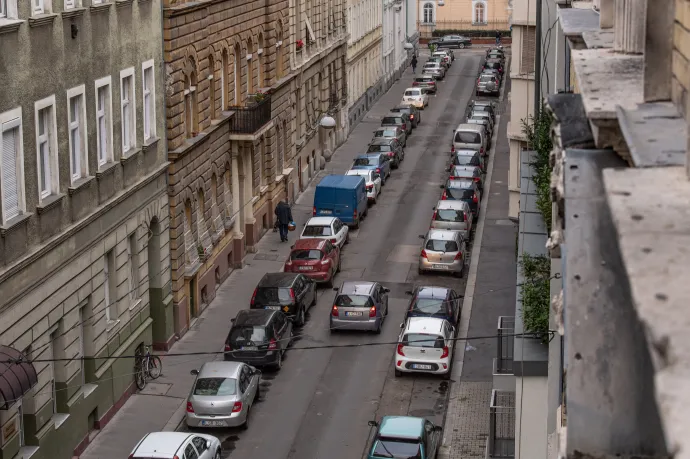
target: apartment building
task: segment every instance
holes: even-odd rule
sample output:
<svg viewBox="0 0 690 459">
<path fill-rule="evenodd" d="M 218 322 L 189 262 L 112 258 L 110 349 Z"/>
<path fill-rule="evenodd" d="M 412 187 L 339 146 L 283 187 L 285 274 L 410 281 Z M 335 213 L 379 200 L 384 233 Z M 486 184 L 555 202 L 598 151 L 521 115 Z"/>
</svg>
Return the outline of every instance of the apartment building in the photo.
<svg viewBox="0 0 690 459">
<path fill-rule="evenodd" d="M 428 39 L 433 37 L 433 31 L 452 33 L 467 33 L 484 31 L 491 34 L 497 30 L 502 31 L 509 31 L 510 5 L 508 0 L 417 0 L 420 20 L 418 26 L 421 36 Z"/>
<path fill-rule="evenodd" d="M 349 32 L 347 57 L 348 117 L 349 130 L 361 119 L 375 102 L 385 91 L 383 79 L 382 52 L 382 37 L 383 3 L 379 0 L 349 0 L 347 9 L 348 31 Z"/>
<path fill-rule="evenodd" d="M 232 269 L 241 267 L 245 253 L 254 251 L 256 243 L 274 224 L 274 208 L 281 199 L 294 200 L 347 135 L 346 84 L 347 28 L 345 0 L 273 0 L 179 1 L 165 0 L 164 15 L 167 109 L 167 136 L 170 162 L 169 182 L 171 225 L 172 288 L 174 299 L 173 325 L 156 344 L 162 348 L 168 348 L 175 339 L 183 334 L 214 297 L 216 289 Z M 336 122 L 327 129 L 320 126 L 325 117 Z"/>
<path fill-rule="evenodd" d="M 81 454 L 94 430 L 101 429 L 133 391 L 133 360 L 117 358 L 133 355 L 152 342 L 153 330 L 166 327 L 171 307 L 168 232 L 167 166 L 164 137 L 161 6 L 158 0 L 0 0 L 0 67 L 3 73 L 0 94 L 0 349 L 0 458 L 67 458 Z"/>
<path fill-rule="evenodd" d="M 408 7 L 403 7 L 403 3 L 411 0 L 383 0 L 383 35 L 382 40 L 383 62 L 383 76 L 387 90 L 393 82 L 400 78 L 402 72 L 406 69 L 411 58 L 411 52 L 405 48 L 405 44 L 408 43 L 407 16 Z"/>
</svg>

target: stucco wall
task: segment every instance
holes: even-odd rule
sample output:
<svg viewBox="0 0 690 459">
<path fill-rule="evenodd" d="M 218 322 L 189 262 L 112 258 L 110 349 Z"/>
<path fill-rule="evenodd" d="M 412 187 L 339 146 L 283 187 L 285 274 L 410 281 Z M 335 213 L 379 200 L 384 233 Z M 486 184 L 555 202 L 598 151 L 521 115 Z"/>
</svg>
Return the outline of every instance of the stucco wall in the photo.
<svg viewBox="0 0 690 459">
<path fill-rule="evenodd" d="M 516 377 L 515 445 L 515 459 L 547 459 L 547 447 L 546 443 L 547 435 L 547 377 Z"/>
</svg>

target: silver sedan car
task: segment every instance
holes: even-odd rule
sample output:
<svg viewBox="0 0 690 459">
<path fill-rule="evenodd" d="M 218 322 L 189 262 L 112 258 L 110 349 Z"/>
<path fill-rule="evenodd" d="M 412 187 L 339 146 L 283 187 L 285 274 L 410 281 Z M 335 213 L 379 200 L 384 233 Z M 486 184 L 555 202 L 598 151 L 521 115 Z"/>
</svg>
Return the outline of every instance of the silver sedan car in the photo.
<svg viewBox="0 0 690 459">
<path fill-rule="evenodd" d="M 259 397 L 259 387 L 261 372 L 255 368 L 242 362 L 220 361 L 212 361 L 204 364 L 200 370 L 192 370 L 192 374 L 197 376 L 187 401 L 186 418 L 186 424 L 191 427 L 237 427 L 248 428 L 249 423 L 250 411 L 254 403 Z"/>
<path fill-rule="evenodd" d="M 449 272 L 460 277 L 464 275 L 465 261 L 467 251 L 465 239 L 458 231 L 431 229 L 426 236 L 420 235 L 424 242 L 419 258 L 418 270 L 419 274 L 423 274 L 429 271 Z"/>
<path fill-rule="evenodd" d="M 339 288 L 333 288 L 337 293 L 334 299 L 330 315 L 330 332 L 341 330 L 362 330 L 380 333 L 385 319 L 388 314 L 388 295 L 390 291 L 377 282 L 361 281 L 346 282 Z"/>
</svg>

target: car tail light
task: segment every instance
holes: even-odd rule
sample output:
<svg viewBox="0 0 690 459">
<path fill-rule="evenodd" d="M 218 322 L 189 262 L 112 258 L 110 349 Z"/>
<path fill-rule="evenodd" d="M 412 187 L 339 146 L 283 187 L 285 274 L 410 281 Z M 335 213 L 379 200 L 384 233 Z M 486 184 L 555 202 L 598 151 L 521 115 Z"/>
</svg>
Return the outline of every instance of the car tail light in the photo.
<svg viewBox="0 0 690 459">
<path fill-rule="evenodd" d="M 316 208 L 314 205 L 313 210 L 313 216 L 316 216 Z"/>
<path fill-rule="evenodd" d="M 436 220 L 437 215 L 437 211 L 435 210 L 432 217 L 432 220 Z"/>
<path fill-rule="evenodd" d="M 423 249 L 420 254 L 420 257 L 427 259 L 428 257 L 426 251 Z"/>
<path fill-rule="evenodd" d="M 331 315 L 334 317 L 338 317 L 339 315 L 338 307 L 335 305 L 334 304 L 332 308 Z"/>
<path fill-rule="evenodd" d="M 369 311 L 369 317 L 371 318 L 375 318 L 377 314 L 377 310 L 375 305 L 371 307 Z"/>
<path fill-rule="evenodd" d="M 451 180 L 455 179 L 456 177 L 454 175 L 450 175 L 449 178 Z"/>
<path fill-rule="evenodd" d="M 455 151 L 454 143 L 451 147 L 451 153 L 454 153 Z"/>
<path fill-rule="evenodd" d="M 419 83 L 415 81 L 416 82 L 413 82 L 412 86 L 418 86 L 419 84 Z"/>
<path fill-rule="evenodd" d="M 414 119 L 414 115 L 412 113 L 410 116 L 411 121 L 412 120 Z"/>
<path fill-rule="evenodd" d="M 473 196 L 472 201 L 473 199 L 473 203 L 478 203 L 478 197 L 476 193 Z"/>
<path fill-rule="evenodd" d="M 381 169 L 380 168 L 376 168 L 375 172 L 380 174 L 381 173 Z"/>
<path fill-rule="evenodd" d="M 430 81 L 432 82 L 427 83 L 433 86 L 434 84 L 435 86 L 435 82 L 434 81 Z"/>
<path fill-rule="evenodd" d="M 227 351 L 232 351 L 232 348 L 230 344 L 226 343 L 224 347 L 224 351 L 229 352 Z"/>
<path fill-rule="evenodd" d="M 357 219 L 358 213 L 357 215 L 357 210 L 354 210 L 353 213 L 353 218 L 355 222 Z"/>
<path fill-rule="evenodd" d="M 235 413 L 240 412 L 242 409 L 242 402 L 235 402 L 233 406 L 232 412 Z"/>
<path fill-rule="evenodd" d="M 449 350 L 448 346 L 444 346 L 443 351 L 441 357 L 442 358 L 447 358 L 449 354 Z"/>
<path fill-rule="evenodd" d="M 366 186 L 366 190 L 368 191 L 372 191 L 373 189 L 373 185 L 368 185 L 370 186 Z"/>
<path fill-rule="evenodd" d="M 295 294 L 294 289 L 291 289 L 289 290 L 291 299 L 293 302 L 295 299 Z"/>
<path fill-rule="evenodd" d="M 474 177 L 474 181 L 478 183 L 479 181 L 480 183 L 480 177 Z"/>
<path fill-rule="evenodd" d="M 456 261 L 461 259 L 463 254 L 462 251 L 459 251 L 456 255 L 454 259 L 455 261 L 456 259 Z"/>
<path fill-rule="evenodd" d="M 269 342 L 268 349 L 271 350 L 276 350 L 277 348 L 277 343 L 275 339 L 271 338 Z"/>
<path fill-rule="evenodd" d="M 403 349 L 403 347 L 404 347 L 402 343 L 399 343 L 397 346 L 397 354 L 403 356 L 405 356 Z"/>
<path fill-rule="evenodd" d="M 194 413 L 194 409 L 192 404 L 189 400 L 187 403 L 186 410 L 189 413 Z"/>
<path fill-rule="evenodd" d="M 441 197 L 441 200 L 447 200 L 447 194 L 445 190 L 444 191 Z"/>
<path fill-rule="evenodd" d="M 330 239 L 329 241 L 333 244 L 337 243 L 337 239 Z"/>
<path fill-rule="evenodd" d="M 255 289 L 252 295 L 250 303 L 250 306 L 254 306 L 255 304 L 255 300 L 257 293 L 258 288 L 255 288 Z"/>
</svg>

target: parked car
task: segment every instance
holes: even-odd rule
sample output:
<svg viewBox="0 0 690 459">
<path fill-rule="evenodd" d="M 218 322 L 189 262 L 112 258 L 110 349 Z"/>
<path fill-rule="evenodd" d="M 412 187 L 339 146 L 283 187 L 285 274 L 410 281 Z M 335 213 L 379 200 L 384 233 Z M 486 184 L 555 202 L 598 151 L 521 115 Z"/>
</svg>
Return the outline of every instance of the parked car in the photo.
<svg viewBox="0 0 690 459">
<path fill-rule="evenodd" d="M 458 150 L 474 150 L 479 151 L 482 156 L 488 154 L 488 140 L 486 130 L 482 125 L 463 123 L 458 125 L 453 131 L 453 138 L 451 152 Z"/>
<path fill-rule="evenodd" d="M 315 192 L 313 210 L 313 216 L 336 216 L 344 223 L 351 227 L 358 228 L 362 218 L 365 218 L 368 212 L 368 199 L 365 178 L 356 176 L 328 175 L 322 179 L 316 187 Z"/>
<path fill-rule="evenodd" d="M 411 317 L 433 317 L 443 319 L 448 321 L 453 325 L 457 325 L 460 319 L 462 304 L 462 295 L 457 294 L 453 289 L 447 287 L 429 286 L 420 286 L 411 291 L 405 292 L 411 296 L 405 317 L 406 320 Z"/>
<path fill-rule="evenodd" d="M 412 317 L 402 324 L 395 357 L 395 376 L 399 377 L 406 373 L 427 373 L 443 375 L 445 379 L 450 379 L 454 350 L 455 327 L 447 320 L 434 317 Z"/>
<path fill-rule="evenodd" d="M 364 169 L 359 169 L 351 170 L 353 169 L 346 171 L 346 175 L 356 175 L 364 177 L 366 182 L 366 189 L 368 201 L 375 204 L 381 191 L 381 178 L 379 174 L 372 170 Z"/>
<path fill-rule="evenodd" d="M 129 455 L 132 458 L 148 458 L 155 457 L 159 459 L 171 459 L 185 457 L 183 458 L 213 459 L 221 456 L 222 452 L 221 444 L 219 439 L 212 435 L 184 432 L 152 432 L 146 434 L 137 444 Z"/>
<path fill-rule="evenodd" d="M 261 371 L 243 362 L 221 361 L 211 361 L 203 364 L 199 370 L 194 369 L 190 373 L 196 377 L 187 400 L 186 409 L 186 424 L 190 427 L 236 427 L 240 426 L 244 429 L 249 428 L 250 411 L 255 401 L 259 399 Z"/>
<path fill-rule="evenodd" d="M 439 49 L 438 52 L 443 52 L 450 56 L 452 62 L 453 61 L 455 60 L 454 52 L 449 48 L 442 48 L 444 49 Z"/>
<path fill-rule="evenodd" d="M 253 293 L 250 303 L 250 308 L 282 311 L 289 317 L 294 318 L 296 325 L 303 326 L 306 320 L 306 311 L 315 305 L 317 300 L 316 283 L 302 274 L 294 273 L 276 272 L 278 273 L 266 273 L 259 282 Z"/>
<path fill-rule="evenodd" d="M 381 175 L 382 182 L 382 186 L 384 186 L 387 179 L 391 174 L 391 164 L 388 155 L 381 153 L 370 153 L 368 154 L 360 155 L 356 157 L 350 169 L 370 169 Z"/>
<path fill-rule="evenodd" d="M 483 126 L 485 128 L 487 136 L 487 152 L 491 147 L 492 143 L 493 131 L 493 125 L 490 116 L 485 112 L 478 112 L 482 115 L 474 112 L 464 121 L 468 124 L 474 124 Z"/>
<path fill-rule="evenodd" d="M 469 166 L 453 165 L 450 169 L 450 178 L 464 178 L 474 180 L 478 187 L 481 192 L 483 192 L 483 175 L 480 166 Z"/>
<path fill-rule="evenodd" d="M 448 171 L 451 172 L 453 166 L 475 166 L 480 168 L 482 172 L 486 172 L 486 164 L 485 157 L 478 152 L 473 150 L 458 150 L 453 152 L 451 158 L 451 162 Z"/>
<path fill-rule="evenodd" d="M 496 112 L 495 102 L 488 100 L 473 100 L 468 104 L 467 111 L 467 115 L 473 112 L 480 111 L 484 111 L 489 112 L 495 124 Z"/>
<path fill-rule="evenodd" d="M 382 118 L 381 123 L 381 127 L 386 127 L 390 126 L 399 127 L 404 130 L 407 135 L 411 134 L 412 128 L 412 122 L 406 114 L 402 113 L 390 113 Z"/>
<path fill-rule="evenodd" d="M 505 59 L 505 53 L 503 48 L 502 46 L 500 47 L 492 47 L 488 49 L 487 49 L 485 57 L 487 59 L 491 58 L 492 55 L 498 56 L 503 59 Z"/>
<path fill-rule="evenodd" d="M 443 229 L 455 231 L 459 231 L 466 240 L 470 239 L 473 223 L 473 216 L 469 204 L 463 201 L 449 200 L 440 200 L 434 208 L 434 214 L 433 214 L 430 227 L 436 229 Z"/>
<path fill-rule="evenodd" d="M 314 238 L 328 240 L 337 247 L 342 248 L 349 240 L 349 229 L 338 217 L 312 217 L 307 222 L 304 227 L 300 236 L 301 239 Z"/>
<path fill-rule="evenodd" d="M 467 118 L 471 119 L 475 119 L 479 118 L 487 120 L 488 126 L 487 131 L 490 139 L 494 131 L 495 124 L 490 112 L 483 110 L 472 110 Z"/>
<path fill-rule="evenodd" d="M 241 310 L 232 321 L 232 326 L 226 338 L 224 350 L 224 360 L 242 362 L 257 367 L 273 367 L 277 369 L 282 368 L 283 357 L 286 350 L 292 343 L 293 322 L 281 311 L 265 309 L 267 310 Z"/>
<path fill-rule="evenodd" d="M 475 94 L 477 96 L 481 95 L 498 96 L 500 93 L 500 82 L 499 78 L 495 76 L 490 74 L 482 73 L 478 78 L 476 83 Z"/>
<path fill-rule="evenodd" d="M 429 57 L 425 63 L 425 64 L 430 63 L 436 63 L 443 67 L 446 72 L 450 66 L 450 63 L 445 60 L 446 55 L 441 55 L 439 56 L 433 56 Z"/>
<path fill-rule="evenodd" d="M 384 416 L 379 423 L 375 421 L 369 421 L 369 426 L 376 428 L 375 436 L 366 459 L 395 458 L 433 459 L 437 456 L 442 440 L 442 427 L 438 426 L 423 418 L 406 416 Z"/>
<path fill-rule="evenodd" d="M 372 141 L 369 145 L 367 150 L 367 154 L 374 153 L 381 153 L 387 155 L 389 159 L 391 168 L 397 169 L 404 158 L 404 151 L 401 144 L 395 138 L 387 139 L 380 138 L 380 139 Z"/>
<path fill-rule="evenodd" d="M 442 80 L 445 78 L 445 74 L 446 70 L 442 65 L 436 62 L 428 62 L 430 63 L 425 63 L 422 69 L 422 75 L 427 74 L 431 75 L 438 80 Z"/>
<path fill-rule="evenodd" d="M 433 59 L 434 58 L 439 58 L 443 60 L 449 68 L 452 64 L 452 60 L 450 55 L 444 51 L 437 51 L 432 54 Z"/>
<path fill-rule="evenodd" d="M 398 140 L 404 149 L 406 146 L 407 135 L 404 129 L 396 126 L 389 126 L 387 127 L 382 127 L 374 131 L 372 140 L 376 140 L 382 138 L 386 139 L 390 138 L 394 138 Z"/>
<path fill-rule="evenodd" d="M 448 48 L 456 48 L 461 49 L 472 46 L 471 38 L 458 35 L 447 35 L 438 39 L 429 41 L 429 44 L 433 44 L 436 45 L 437 49 Z"/>
<path fill-rule="evenodd" d="M 502 52 L 495 50 L 489 50 L 486 55 L 486 60 L 493 59 L 499 60 L 503 63 L 505 63 L 505 56 Z"/>
<path fill-rule="evenodd" d="M 499 71 L 495 69 L 491 69 L 485 68 L 487 69 L 482 69 L 479 76 L 484 75 L 489 75 L 494 77 L 498 79 L 499 85 L 501 84 L 503 75 L 501 75 Z"/>
<path fill-rule="evenodd" d="M 427 106 L 429 102 L 428 95 L 420 88 L 411 87 L 405 90 L 401 103 L 414 106 L 422 110 Z"/>
<path fill-rule="evenodd" d="M 436 78 L 429 74 L 424 75 L 414 78 L 412 85 L 414 87 L 421 87 L 422 89 L 426 89 L 427 93 L 437 94 Z"/>
<path fill-rule="evenodd" d="M 402 113 L 407 114 L 412 123 L 412 127 L 415 128 L 421 123 L 421 112 L 416 106 L 402 104 L 397 106 L 390 110 L 391 113 Z M 403 145 L 404 148 L 406 145 Z"/>
<path fill-rule="evenodd" d="M 444 185 L 442 185 L 443 191 L 441 198 L 441 200 L 460 200 L 464 201 L 469 205 L 473 215 L 476 219 L 480 211 L 481 199 L 481 193 L 473 180 L 465 179 L 448 179 Z"/>
<path fill-rule="evenodd" d="M 502 76 L 504 73 L 504 67 L 503 63 L 501 59 L 487 59 L 484 64 L 483 67 L 485 69 L 493 69 L 497 70 Z"/>
<path fill-rule="evenodd" d="M 465 264 L 466 244 L 465 240 L 459 232 L 455 231 L 435 229 L 430 229 L 426 236 L 422 235 L 419 237 L 425 240 L 419 257 L 418 268 L 419 275 L 429 271 L 449 272 L 462 278 L 464 272 Z"/>
<path fill-rule="evenodd" d="M 340 271 L 341 259 L 341 252 L 339 247 L 330 241 L 334 240 L 309 238 L 307 239 L 300 239 L 291 247 L 291 251 L 284 265 L 283 272 L 297 273 L 301 273 L 318 283 L 325 283 L 329 286 L 333 286 L 333 281 L 336 273 Z"/>
<path fill-rule="evenodd" d="M 380 333 L 385 318 L 388 314 L 388 295 L 390 291 L 377 282 L 361 281 L 347 281 L 339 288 L 333 288 L 337 292 L 330 313 L 330 332 L 345 329 L 352 330 L 366 330 Z"/>
</svg>

